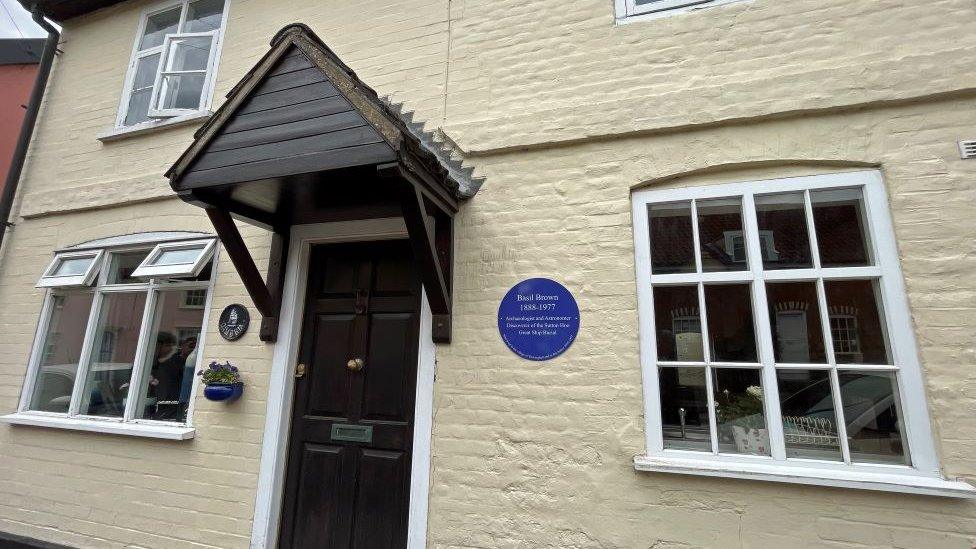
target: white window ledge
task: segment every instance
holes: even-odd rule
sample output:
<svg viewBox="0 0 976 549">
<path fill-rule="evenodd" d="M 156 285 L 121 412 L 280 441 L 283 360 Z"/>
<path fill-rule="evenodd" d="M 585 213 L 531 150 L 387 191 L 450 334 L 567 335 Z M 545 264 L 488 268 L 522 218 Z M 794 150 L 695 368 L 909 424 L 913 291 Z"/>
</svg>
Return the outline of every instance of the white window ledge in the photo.
<svg viewBox="0 0 976 549">
<path fill-rule="evenodd" d="M 0 417 L 0 421 L 16 425 L 23 425 L 54 428 L 149 438 L 172 440 L 185 440 L 192 439 L 195 435 L 195 428 L 179 425 L 166 425 L 142 423 L 123 423 L 119 421 L 109 420 L 87 419 L 25 413 L 15 413 Z"/>
<path fill-rule="evenodd" d="M 112 128 L 102 132 L 95 137 L 102 142 L 108 142 L 153 132 L 157 130 L 181 126 L 203 121 L 209 118 L 213 113 L 208 110 L 198 112 L 170 118 L 145 122 L 131 126 Z"/>
<path fill-rule="evenodd" d="M 880 472 L 849 471 L 825 468 L 765 463 L 719 462 L 668 456 L 653 456 L 639 455 L 634 458 L 635 470 L 644 471 L 732 478 L 881 491 L 960 498 L 976 498 L 976 488 L 966 482 L 949 480 L 917 474 L 904 474 Z"/>
</svg>

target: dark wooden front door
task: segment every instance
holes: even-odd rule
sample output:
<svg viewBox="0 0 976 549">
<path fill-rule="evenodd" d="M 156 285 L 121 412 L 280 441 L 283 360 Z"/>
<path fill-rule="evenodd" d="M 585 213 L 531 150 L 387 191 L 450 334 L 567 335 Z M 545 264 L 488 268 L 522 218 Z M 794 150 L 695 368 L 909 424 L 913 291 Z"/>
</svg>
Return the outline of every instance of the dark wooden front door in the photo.
<svg viewBox="0 0 976 549">
<path fill-rule="evenodd" d="M 306 365 L 305 376 L 297 378 L 282 513 L 280 544 L 282 548 L 323 549 L 328 548 L 385 549 L 406 547 L 421 288 L 407 240 L 318 246 L 312 249 L 299 362 Z"/>
</svg>

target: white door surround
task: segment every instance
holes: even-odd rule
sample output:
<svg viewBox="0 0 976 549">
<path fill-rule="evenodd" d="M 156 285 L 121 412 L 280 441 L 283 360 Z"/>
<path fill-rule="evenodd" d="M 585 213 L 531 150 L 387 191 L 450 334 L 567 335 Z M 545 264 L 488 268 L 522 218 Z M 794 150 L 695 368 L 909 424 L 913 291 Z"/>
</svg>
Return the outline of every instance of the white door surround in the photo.
<svg viewBox="0 0 976 549">
<path fill-rule="evenodd" d="M 276 547 L 279 524 L 294 392 L 294 368 L 299 347 L 311 248 L 313 244 L 396 239 L 407 238 L 407 230 L 402 218 L 377 219 L 293 226 L 290 237 L 279 325 L 279 340 L 275 347 L 269 384 L 264 438 L 262 448 L 250 547 L 254 549 L 268 549 Z M 425 294 L 422 299 L 418 361 L 408 528 L 408 549 L 423 549 L 426 545 L 427 511 L 429 484 L 435 350 L 431 337 L 431 313 Z"/>
</svg>

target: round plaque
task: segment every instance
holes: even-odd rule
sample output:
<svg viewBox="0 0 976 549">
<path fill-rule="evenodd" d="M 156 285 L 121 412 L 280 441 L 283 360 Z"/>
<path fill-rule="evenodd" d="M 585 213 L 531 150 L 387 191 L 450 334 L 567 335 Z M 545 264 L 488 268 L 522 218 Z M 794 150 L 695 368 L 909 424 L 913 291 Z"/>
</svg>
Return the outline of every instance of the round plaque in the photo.
<svg viewBox="0 0 976 549">
<path fill-rule="evenodd" d="M 508 347 L 519 356 L 530 360 L 541 361 L 551 359 L 563 353 L 571 346 L 579 331 L 580 319 L 579 308 L 572 294 L 561 283 L 545 278 L 533 278 L 521 282 L 510 289 L 501 302 L 498 311 L 498 326 L 501 337 Z"/>
<path fill-rule="evenodd" d="M 243 305 L 237 304 L 233 304 L 226 307 L 221 314 L 218 325 L 219 332 L 224 339 L 230 341 L 235 341 L 241 338 L 246 332 L 249 326 L 250 319 L 248 311 Z"/>
</svg>

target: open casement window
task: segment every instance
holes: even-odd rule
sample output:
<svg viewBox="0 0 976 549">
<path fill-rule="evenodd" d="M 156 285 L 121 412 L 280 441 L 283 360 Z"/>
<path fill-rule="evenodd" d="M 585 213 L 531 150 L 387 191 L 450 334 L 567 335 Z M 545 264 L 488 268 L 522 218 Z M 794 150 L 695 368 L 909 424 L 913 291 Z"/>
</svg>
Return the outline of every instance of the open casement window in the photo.
<svg viewBox="0 0 976 549">
<path fill-rule="evenodd" d="M 31 357 L 19 411 L 7 421 L 35 424 L 45 418 L 63 427 L 108 432 L 144 433 L 148 425 L 160 425 L 168 429 L 187 425 L 202 342 L 209 308 L 216 240 L 198 238 L 187 241 L 137 244 L 57 254 L 41 282 L 67 268 L 93 278 L 90 285 L 75 287 L 53 284 L 46 297 Z M 159 275 L 139 276 L 137 271 L 148 263 Z M 68 262 L 85 260 L 86 264 L 75 267 Z M 164 438 L 179 438 L 164 429 Z"/>
<path fill-rule="evenodd" d="M 226 20 L 226 0 L 175 0 L 155 6 L 144 14 L 137 36 L 128 72 L 117 123 L 119 127 L 128 126 L 205 111 L 210 104 L 221 42 Z"/>
<path fill-rule="evenodd" d="M 102 251 L 72 252 L 58 253 L 36 285 L 39 288 L 88 286 L 92 284 L 97 273 L 102 257 Z"/>
<path fill-rule="evenodd" d="M 647 454 L 634 460 L 638 469 L 733 476 L 939 494 L 973 492 L 966 484 L 942 480 L 933 446 L 917 353 L 883 184 L 878 172 L 868 171 L 760 182 L 635 192 L 633 196 L 642 366 L 644 372 Z"/>
<path fill-rule="evenodd" d="M 203 109 L 206 98 L 203 92 L 210 87 L 213 74 L 211 69 L 216 51 L 217 30 L 206 33 L 199 33 L 168 35 L 165 39 L 163 54 L 163 64 L 157 75 L 152 94 L 148 113 L 149 117 L 166 117 L 192 113 Z"/>
<path fill-rule="evenodd" d="M 132 274 L 133 277 L 145 278 L 152 277 L 166 277 L 197 276 L 212 256 L 216 243 L 212 238 L 208 240 L 173 243 L 161 243 L 154 248 Z"/>
</svg>

